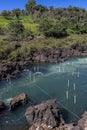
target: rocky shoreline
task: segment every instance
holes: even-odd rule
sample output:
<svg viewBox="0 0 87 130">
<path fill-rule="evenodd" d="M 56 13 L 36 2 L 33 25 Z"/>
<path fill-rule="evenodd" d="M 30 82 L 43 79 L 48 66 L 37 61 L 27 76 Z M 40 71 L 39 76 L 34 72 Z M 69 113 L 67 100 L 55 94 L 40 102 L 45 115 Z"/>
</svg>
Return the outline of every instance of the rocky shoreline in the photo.
<svg viewBox="0 0 87 130">
<path fill-rule="evenodd" d="M 9 79 L 17 77 L 17 76 L 23 69 L 28 67 L 29 69 L 29 65 L 35 64 L 38 63 L 53 63 L 62 62 L 69 59 L 70 57 L 77 56 L 87 56 L 87 46 L 82 46 L 78 44 L 77 44 L 67 49 L 63 49 L 53 48 L 47 49 L 46 51 L 42 50 L 38 51 L 33 49 L 29 57 L 21 57 L 21 56 L 14 60 L 11 60 L 3 61 L 1 65 L 0 66 L 0 80 L 9 80 Z M 62 117 L 62 115 L 57 105 L 58 105 L 54 99 L 53 100 L 49 100 L 41 103 L 41 104 L 34 106 L 30 106 L 26 111 L 25 115 L 28 122 L 30 124 L 31 121 L 31 128 L 30 126 L 29 130 L 87 130 L 87 112 L 84 112 L 84 113 L 81 117 L 76 123 L 77 124 L 71 123 L 73 124 L 66 124 Z M 12 102 L 10 102 L 10 110 L 14 109 L 18 106 L 22 105 L 26 103 L 26 97 L 28 97 L 24 94 L 23 93 L 24 97 L 24 101 L 23 99 L 20 95 L 14 98 Z M 5 104 L 2 102 L 0 102 L 0 112 L 6 109 L 7 109 Z"/>
<path fill-rule="evenodd" d="M 55 99 L 52 99 L 48 100 L 44 102 L 43 102 L 40 104 L 35 106 L 31 106 L 26 110 L 25 115 L 26 118 L 29 124 L 31 124 L 31 128 L 30 126 L 29 130 L 87 130 L 87 112 L 84 112 L 83 114 L 76 123 L 66 124 L 62 116 L 61 111 L 59 108 L 57 103 Z"/>
<path fill-rule="evenodd" d="M 39 50 L 39 51 L 35 49 L 32 49 L 31 54 L 28 56 L 23 56 L 25 57 L 21 56 L 17 57 L 15 60 L 11 59 L 6 60 L 1 63 L 0 66 L 0 80 L 5 80 L 5 79 L 9 80 L 9 79 L 17 77 L 17 76 L 23 69 L 28 67 L 29 69 L 29 65 L 35 64 L 38 63 L 38 64 L 43 63 L 53 63 L 64 62 L 64 61 L 69 59 L 70 57 L 77 56 L 87 56 L 87 46 L 82 46 L 78 44 L 74 45 L 69 48 L 63 48 L 65 49 L 61 48 L 63 49 L 59 48 L 51 48 L 43 50 Z"/>
<path fill-rule="evenodd" d="M 27 128 L 27 127 L 24 129 L 24 126 L 22 129 L 22 125 L 20 128 L 14 128 L 14 130 L 18 129 L 16 130 L 23 130 L 27 129 L 25 130 L 87 130 L 87 111 L 84 112 L 81 117 L 79 117 L 78 121 L 73 123 L 67 124 L 66 123 L 63 118 L 62 115 L 61 111 L 58 106 L 58 101 L 57 103 L 56 99 L 51 99 L 44 101 L 39 104 L 35 105 L 31 105 L 31 103 L 27 109 L 26 108 L 25 116 L 29 126 L 31 126 Z M 24 93 L 22 93 L 12 98 L 9 104 L 9 106 L 6 106 L 4 102 L 0 102 L 0 113 L 5 110 L 9 108 L 9 112 L 15 112 L 13 111 L 19 108 L 20 107 L 24 107 L 22 106 L 27 104 L 26 103 L 30 101 L 30 100 L 26 94 Z M 8 126 L 9 130 L 12 130 L 13 128 L 14 127 L 9 128 Z M 1 129 L 4 130 L 4 128 Z"/>
</svg>

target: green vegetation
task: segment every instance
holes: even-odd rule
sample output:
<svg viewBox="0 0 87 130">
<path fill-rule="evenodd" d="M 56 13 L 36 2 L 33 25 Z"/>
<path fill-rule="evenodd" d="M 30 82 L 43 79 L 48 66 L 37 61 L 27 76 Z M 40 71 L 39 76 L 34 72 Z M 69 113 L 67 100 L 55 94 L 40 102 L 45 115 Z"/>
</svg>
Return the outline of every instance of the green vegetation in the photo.
<svg viewBox="0 0 87 130">
<path fill-rule="evenodd" d="M 73 45 L 74 44 L 78 44 L 87 45 L 87 11 L 84 9 L 76 7 L 73 7 L 71 6 L 67 8 L 56 8 L 52 7 L 52 6 L 48 8 L 42 5 L 38 5 L 35 1 L 36 0 L 28 0 L 28 1 L 25 6 L 26 9 L 25 10 L 21 10 L 18 8 L 11 11 L 3 10 L 0 15 L 0 60 L 7 59 L 9 58 L 14 59 L 18 57 L 19 55 L 24 56 L 28 56 L 30 53 L 32 49 L 41 50 L 41 49 L 45 49 L 53 47 L 63 48 L 67 48 Z"/>
<path fill-rule="evenodd" d="M 45 50 L 53 47 L 60 48 L 68 48 L 75 44 L 86 45 L 87 45 L 87 34 L 82 35 L 80 34 L 78 35 L 75 34 L 71 35 L 67 37 L 62 38 L 58 38 L 58 39 L 50 37 L 51 38 L 39 39 L 35 38 L 31 41 L 24 41 L 20 42 L 21 45 L 19 47 L 15 48 L 14 44 L 6 43 L 4 42 L 0 44 L 0 58 L 1 60 L 11 58 L 9 59 L 14 59 L 18 57 L 19 56 L 29 56 L 32 49 L 39 50 L 45 49 Z"/>
<path fill-rule="evenodd" d="M 21 16 L 19 20 L 21 23 L 22 21 L 23 26 L 24 24 L 25 29 L 29 30 L 30 31 L 35 34 L 36 34 L 40 33 L 38 31 L 38 23 L 34 23 L 34 20 L 29 16 Z M 4 29 L 8 28 L 10 23 L 16 21 L 14 20 L 18 20 L 14 17 L 10 17 L 6 18 L 4 16 L 0 16 L 0 28 L 6 28 Z"/>
<path fill-rule="evenodd" d="M 18 20 L 14 21 L 9 24 L 9 28 L 8 28 L 10 31 L 9 35 L 10 33 L 10 37 L 11 41 L 16 41 L 14 40 L 18 41 L 22 40 L 24 31 L 24 27 L 22 23 Z"/>
<path fill-rule="evenodd" d="M 67 33 L 67 29 L 63 23 L 59 23 L 56 21 L 51 20 L 47 19 L 43 19 L 43 21 L 41 21 L 39 28 L 39 30 L 43 32 L 45 36 L 50 37 L 56 37 L 56 38 L 60 37 L 64 37 L 68 35 Z"/>
</svg>

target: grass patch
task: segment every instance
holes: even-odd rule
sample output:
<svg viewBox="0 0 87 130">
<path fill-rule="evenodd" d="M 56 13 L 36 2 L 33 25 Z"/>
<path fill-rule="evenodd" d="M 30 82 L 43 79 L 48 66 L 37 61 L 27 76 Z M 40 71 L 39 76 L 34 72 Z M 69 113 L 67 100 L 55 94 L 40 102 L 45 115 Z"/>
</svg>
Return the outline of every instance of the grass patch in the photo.
<svg viewBox="0 0 87 130">
<path fill-rule="evenodd" d="M 2 16 L 0 16 L 0 26 L 3 27 L 7 27 L 9 23 L 9 20 L 6 19 Z"/>
<path fill-rule="evenodd" d="M 20 20 L 23 24 L 25 28 L 25 29 L 29 30 L 34 34 L 38 34 L 39 33 L 38 28 L 38 24 L 33 22 L 35 21 L 29 16 L 23 16 L 24 17 L 20 17 L 19 21 Z M 10 17 L 6 18 L 2 16 L 0 16 L 0 27 L 4 28 L 7 27 L 8 27 L 9 23 L 16 20 L 16 17 Z"/>
<path fill-rule="evenodd" d="M 29 30 L 34 34 L 38 34 L 39 33 L 38 28 L 38 24 L 25 23 L 23 23 L 23 24 L 25 28 L 25 29 Z"/>
<path fill-rule="evenodd" d="M 5 35 L 0 35 L 0 60 L 6 59 L 9 58 L 13 58 L 13 59 L 20 55 L 23 56 L 29 55 L 31 52 L 32 48 L 35 49 L 39 50 L 43 49 L 46 50 L 46 49 L 54 47 L 59 48 L 68 48 L 72 46 L 74 44 L 76 44 L 87 45 L 87 34 L 82 35 L 80 34 L 71 34 L 71 35 L 64 38 L 55 38 L 51 37 L 42 39 L 34 38 L 34 39 L 30 41 L 26 40 L 27 41 L 22 41 L 21 47 L 16 49 L 8 42 L 7 43 L 6 38 L 8 34 L 8 33 Z M 23 24 L 25 28 L 25 29 L 29 30 L 34 34 L 36 34 L 34 35 L 41 33 L 38 30 L 38 26 L 39 24 L 34 22 L 34 20 L 29 16 L 22 16 L 24 17 L 20 17 L 20 20 Z M 14 18 L 10 17 L 7 19 L 2 16 L 0 16 L 0 26 L 4 28 L 4 27 L 8 27 L 8 24 L 12 21 L 16 20 L 15 16 Z"/>
</svg>

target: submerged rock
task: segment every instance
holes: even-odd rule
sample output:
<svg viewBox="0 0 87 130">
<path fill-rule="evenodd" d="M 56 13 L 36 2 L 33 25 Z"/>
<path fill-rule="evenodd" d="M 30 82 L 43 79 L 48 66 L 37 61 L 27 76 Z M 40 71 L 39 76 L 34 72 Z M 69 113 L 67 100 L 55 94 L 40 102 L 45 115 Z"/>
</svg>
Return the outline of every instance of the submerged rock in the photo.
<svg viewBox="0 0 87 130">
<path fill-rule="evenodd" d="M 0 102 L 0 112 L 6 109 L 6 106 L 4 102 Z"/>
<path fill-rule="evenodd" d="M 62 118 L 57 104 L 56 100 L 48 100 L 46 101 L 41 103 L 41 104 L 34 106 L 29 107 L 26 111 L 25 115 L 28 122 L 28 123 L 32 125 L 31 129 L 30 127 L 31 130 L 35 128 L 33 127 L 38 127 L 42 124 L 44 124 L 49 128 L 53 128 L 57 127 L 63 122 L 64 122 Z"/>
<path fill-rule="evenodd" d="M 10 102 L 10 109 L 8 110 L 12 111 L 16 109 L 17 107 L 26 103 L 27 103 L 27 101 L 28 99 L 26 94 L 24 93 L 23 93 L 19 95 L 14 97 Z"/>
</svg>

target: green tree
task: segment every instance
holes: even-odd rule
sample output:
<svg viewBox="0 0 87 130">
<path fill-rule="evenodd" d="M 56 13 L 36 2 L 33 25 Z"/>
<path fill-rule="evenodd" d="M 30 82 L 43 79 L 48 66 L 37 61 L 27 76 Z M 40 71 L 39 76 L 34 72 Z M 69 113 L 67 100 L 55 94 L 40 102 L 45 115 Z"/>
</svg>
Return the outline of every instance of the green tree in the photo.
<svg viewBox="0 0 87 130">
<path fill-rule="evenodd" d="M 49 7 L 50 11 L 53 11 L 55 9 L 53 8 L 55 7 L 51 6 Z"/>
<path fill-rule="evenodd" d="M 4 9 L 1 13 L 1 15 L 5 17 L 6 18 L 10 15 L 9 11 L 5 10 Z"/>
<path fill-rule="evenodd" d="M 16 16 L 19 20 L 19 17 L 22 13 L 22 11 L 18 8 L 16 9 L 15 9 L 12 11 L 14 16 Z"/>
<path fill-rule="evenodd" d="M 55 38 L 59 37 L 62 37 L 67 36 L 67 30 L 66 26 L 62 23 L 60 22 L 47 19 L 45 19 L 41 21 L 40 25 L 39 30 L 44 33 L 45 36 L 50 37 L 57 37 Z"/>
<path fill-rule="evenodd" d="M 10 33 L 10 37 L 12 41 L 18 41 L 22 40 L 24 31 L 25 30 L 23 24 L 18 20 L 15 21 L 10 23 L 9 26 Z"/>
<path fill-rule="evenodd" d="M 39 28 L 40 31 L 45 33 L 45 32 L 51 28 L 52 28 L 53 24 L 53 20 L 49 20 L 48 18 L 43 18 L 45 19 L 42 19 L 40 23 Z"/>
<path fill-rule="evenodd" d="M 41 5 L 37 5 L 38 9 L 38 11 L 42 13 L 46 11 L 47 9 L 45 6 Z"/>
<path fill-rule="evenodd" d="M 36 1 L 34 0 L 28 0 L 27 4 L 25 5 L 26 9 L 26 13 L 29 14 L 33 14 L 34 12 L 34 8 L 36 4 Z"/>
</svg>

